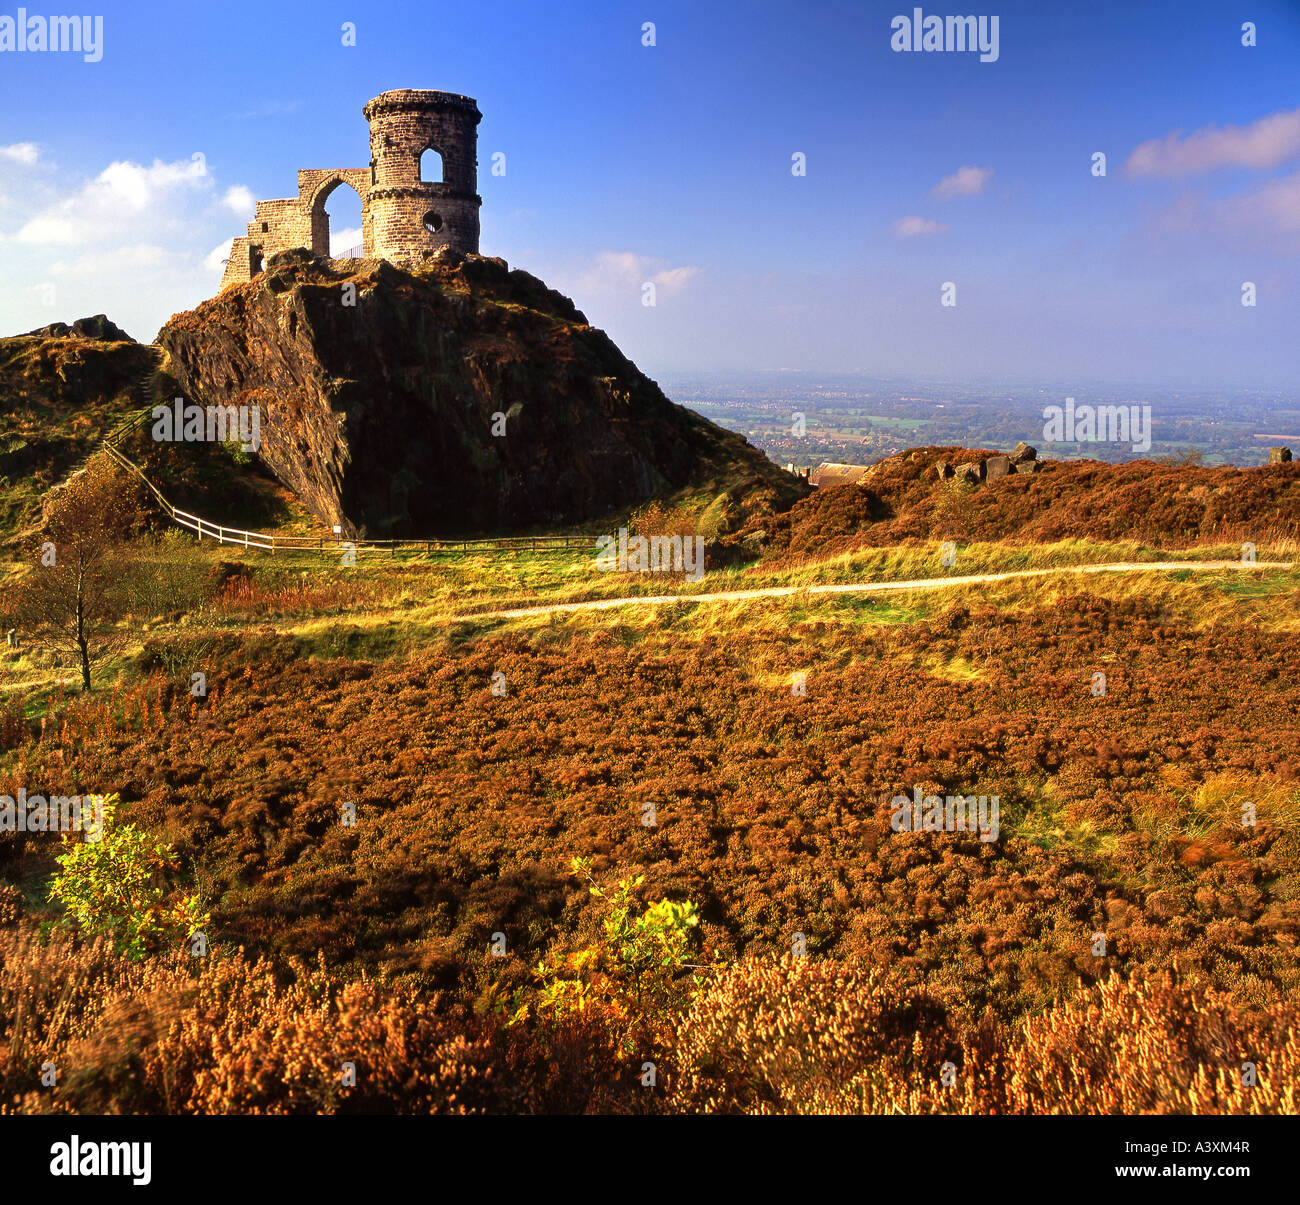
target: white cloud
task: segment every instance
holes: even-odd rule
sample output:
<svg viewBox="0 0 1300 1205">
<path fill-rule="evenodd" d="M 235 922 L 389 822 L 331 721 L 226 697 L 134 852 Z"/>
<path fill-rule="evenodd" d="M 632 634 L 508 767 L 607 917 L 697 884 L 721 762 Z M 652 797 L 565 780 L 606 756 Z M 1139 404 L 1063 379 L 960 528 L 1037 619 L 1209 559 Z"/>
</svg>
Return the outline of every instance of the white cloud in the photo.
<svg viewBox="0 0 1300 1205">
<path fill-rule="evenodd" d="M 948 226 L 931 219 L 926 219 L 919 216 L 909 216 L 900 219 L 893 223 L 893 232 L 899 237 L 910 237 L 925 236 L 945 232 L 950 228 Z"/>
<path fill-rule="evenodd" d="M 361 228 L 349 228 L 336 231 L 331 228 L 330 235 L 330 249 L 331 255 L 338 255 L 354 247 L 363 244 L 363 233 Z"/>
<path fill-rule="evenodd" d="M 1130 155 L 1125 167 L 1130 175 L 1175 178 L 1209 171 L 1226 166 L 1244 167 L 1259 170 L 1271 169 L 1300 156 L 1300 109 L 1272 114 L 1246 126 L 1204 127 L 1185 137 L 1180 129 L 1162 138 L 1152 139 L 1138 145 Z"/>
<path fill-rule="evenodd" d="M 62 216 L 52 213 L 31 219 L 20 229 L 15 237 L 18 242 L 47 244 L 54 243 L 76 243 L 80 237 L 76 221 L 70 216 Z"/>
<path fill-rule="evenodd" d="M 222 204 L 228 209 L 237 215 L 247 220 L 252 218 L 256 209 L 256 198 L 248 187 L 241 185 L 236 185 L 226 190 L 222 197 Z"/>
<path fill-rule="evenodd" d="M 604 251 L 579 275 L 575 284 L 576 291 L 586 294 L 603 294 L 639 290 L 644 283 L 653 282 L 660 293 L 668 297 L 681 291 L 702 270 L 694 266 L 667 267 L 665 261 L 629 252 Z"/>
<path fill-rule="evenodd" d="M 701 269 L 694 266 L 682 266 L 654 273 L 649 279 L 655 284 L 658 290 L 666 295 L 671 296 L 679 292 L 695 277 L 700 273 Z"/>
<path fill-rule="evenodd" d="M 966 165 L 959 168 L 957 172 L 943 179 L 932 191 L 932 195 L 939 198 L 950 198 L 960 196 L 973 196 L 982 194 L 995 171 L 991 168 Z"/>
<path fill-rule="evenodd" d="M 6 171 L 0 206 L 0 240 L 4 242 L 3 270 L 11 288 L 0 290 L 0 332 L 25 330 L 54 321 L 103 312 L 124 328 L 148 338 L 171 314 L 186 310 L 216 292 L 232 235 L 243 234 L 243 224 L 232 216 L 234 203 L 248 190 L 214 179 L 202 155 L 171 162 L 140 163 L 119 159 L 86 177 L 51 166 L 41 171 Z M 17 282 L 37 282 L 41 287 L 34 293 L 16 287 Z M 0 147 L 0 168 L 15 158 Z"/>
<path fill-rule="evenodd" d="M 1300 233 L 1300 171 L 1288 176 L 1267 181 L 1259 187 L 1237 196 L 1216 201 L 1213 211 L 1220 222 L 1230 228 L 1242 231 L 1257 231 L 1284 234 Z"/>
<path fill-rule="evenodd" d="M 29 142 L 21 142 L 0 147 L 0 160 L 29 166 L 35 164 L 39 157 L 39 149 L 36 143 Z"/>
<path fill-rule="evenodd" d="M 233 246 L 233 237 L 217 245 L 203 261 L 204 268 L 216 273 L 224 273 L 225 265 L 231 253 Z"/>
<path fill-rule="evenodd" d="M 117 160 L 70 195 L 52 202 L 25 223 L 17 233 L 16 241 L 35 244 L 91 244 L 98 240 L 129 241 L 134 233 L 156 232 L 160 223 L 187 221 L 195 195 L 211 194 L 212 182 L 202 161 L 155 162 L 150 166 Z"/>
</svg>

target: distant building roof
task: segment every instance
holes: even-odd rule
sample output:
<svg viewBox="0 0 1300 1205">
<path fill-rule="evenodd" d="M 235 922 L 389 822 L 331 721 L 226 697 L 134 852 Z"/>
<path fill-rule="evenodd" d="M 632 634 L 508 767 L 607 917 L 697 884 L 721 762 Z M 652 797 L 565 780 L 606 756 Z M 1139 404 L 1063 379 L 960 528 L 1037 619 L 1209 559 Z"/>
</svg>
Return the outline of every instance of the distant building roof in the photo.
<svg viewBox="0 0 1300 1205">
<path fill-rule="evenodd" d="M 812 486 L 823 487 L 858 483 L 868 474 L 869 466 L 840 463 L 823 463 L 812 471 L 809 479 Z"/>
</svg>

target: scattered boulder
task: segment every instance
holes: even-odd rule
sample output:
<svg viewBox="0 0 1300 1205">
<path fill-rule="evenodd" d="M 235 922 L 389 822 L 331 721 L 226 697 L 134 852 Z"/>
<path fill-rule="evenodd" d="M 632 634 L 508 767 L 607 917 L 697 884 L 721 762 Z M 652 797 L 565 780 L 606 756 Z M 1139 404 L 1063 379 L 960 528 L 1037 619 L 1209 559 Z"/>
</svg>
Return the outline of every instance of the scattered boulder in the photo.
<svg viewBox="0 0 1300 1205">
<path fill-rule="evenodd" d="M 1269 450 L 1268 464 L 1273 465 L 1292 462 L 1292 450 L 1288 447 L 1272 447 Z"/>
<path fill-rule="evenodd" d="M 1011 452 L 1010 459 L 1013 465 L 1018 465 L 1027 461 L 1035 461 L 1037 456 L 1036 449 L 1023 441 L 1020 441 Z"/>
<path fill-rule="evenodd" d="M 870 466 L 833 462 L 823 462 L 811 471 L 808 480 L 814 486 L 821 488 L 847 484 L 860 484 L 871 471 Z"/>
<path fill-rule="evenodd" d="M 935 474 L 941 482 L 954 478 L 961 483 L 973 485 L 995 481 L 1013 474 L 1031 474 L 1040 470 L 1041 463 L 1037 458 L 1037 450 L 1022 440 L 1010 454 L 994 453 L 981 459 L 956 464 L 946 460 L 934 461 Z"/>
</svg>

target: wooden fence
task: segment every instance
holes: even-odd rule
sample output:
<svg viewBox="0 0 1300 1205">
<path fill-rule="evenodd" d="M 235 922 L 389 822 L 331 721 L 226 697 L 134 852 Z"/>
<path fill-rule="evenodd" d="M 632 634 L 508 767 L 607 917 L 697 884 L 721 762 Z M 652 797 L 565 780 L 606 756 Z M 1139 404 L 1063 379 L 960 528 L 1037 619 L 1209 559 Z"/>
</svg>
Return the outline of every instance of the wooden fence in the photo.
<svg viewBox="0 0 1300 1205">
<path fill-rule="evenodd" d="M 102 439 L 103 447 L 116 463 L 141 481 L 167 516 L 177 524 L 195 532 L 199 541 L 206 537 L 220 543 L 264 550 L 271 552 L 326 551 L 342 552 L 346 544 L 354 552 L 445 551 L 485 552 L 561 551 L 576 547 L 594 549 L 596 537 L 579 535 L 523 536 L 473 539 L 368 539 L 337 536 L 289 536 L 252 531 L 215 524 L 199 516 L 176 508 L 119 445 L 123 438 L 150 417 L 152 406 L 130 417 Z"/>
</svg>

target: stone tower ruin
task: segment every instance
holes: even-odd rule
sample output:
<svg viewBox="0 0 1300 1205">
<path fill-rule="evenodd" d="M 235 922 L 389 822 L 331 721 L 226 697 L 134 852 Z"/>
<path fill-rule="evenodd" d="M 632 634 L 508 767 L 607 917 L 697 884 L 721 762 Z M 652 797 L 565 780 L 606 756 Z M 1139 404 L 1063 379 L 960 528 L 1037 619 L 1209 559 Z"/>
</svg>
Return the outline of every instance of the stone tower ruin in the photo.
<svg viewBox="0 0 1300 1205">
<path fill-rule="evenodd" d="M 470 253 L 479 252 L 479 210 L 482 200 L 477 194 L 477 126 L 482 117 L 474 98 L 437 91 L 404 89 L 386 92 L 368 102 L 362 110 L 370 128 L 370 161 L 367 169 L 299 169 L 297 198 L 258 201 L 245 237 L 235 238 L 221 285 L 250 280 L 270 257 L 284 250 L 306 248 L 318 255 L 329 256 L 329 220 L 324 207 L 332 191 L 345 182 L 360 194 L 362 210 L 362 256 L 399 261 L 419 261 L 443 246 Z"/>
</svg>

